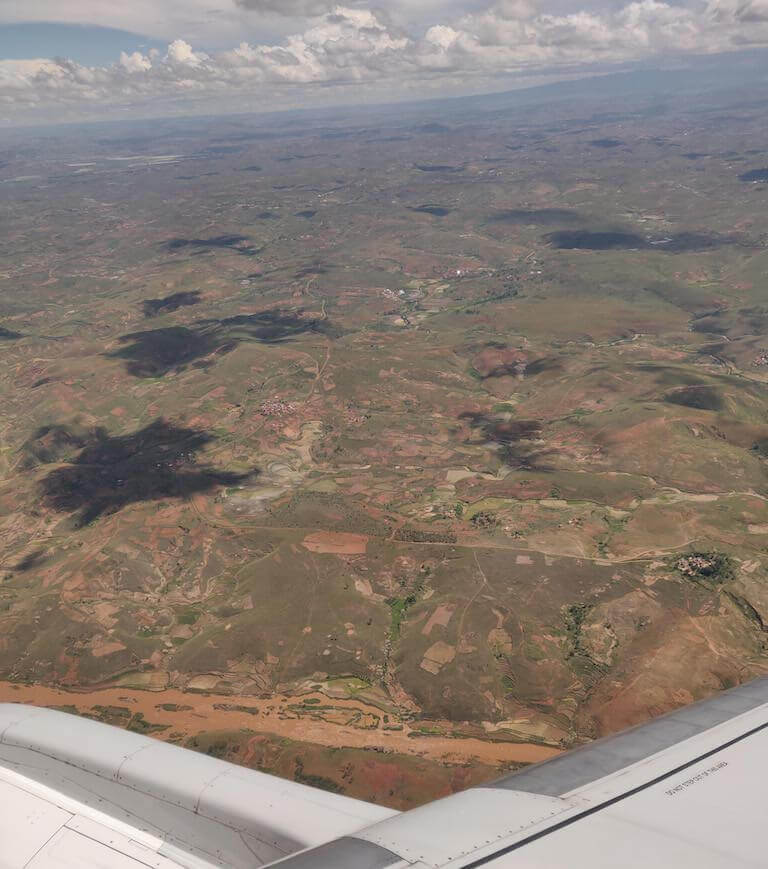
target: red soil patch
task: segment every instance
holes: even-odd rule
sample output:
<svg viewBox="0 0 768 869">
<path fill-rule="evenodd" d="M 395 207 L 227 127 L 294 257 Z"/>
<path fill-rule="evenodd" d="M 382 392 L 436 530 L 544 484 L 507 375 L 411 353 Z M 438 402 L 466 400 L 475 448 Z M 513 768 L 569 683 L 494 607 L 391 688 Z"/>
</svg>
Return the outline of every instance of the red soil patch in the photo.
<svg viewBox="0 0 768 869">
<path fill-rule="evenodd" d="M 322 531 L 307 535 L 302 542 L 303 547 L 313 552 L 350 555 L 366 553 L 368 537 L 364 535 L 342 532 L 332 532 Z"/>
</svg>

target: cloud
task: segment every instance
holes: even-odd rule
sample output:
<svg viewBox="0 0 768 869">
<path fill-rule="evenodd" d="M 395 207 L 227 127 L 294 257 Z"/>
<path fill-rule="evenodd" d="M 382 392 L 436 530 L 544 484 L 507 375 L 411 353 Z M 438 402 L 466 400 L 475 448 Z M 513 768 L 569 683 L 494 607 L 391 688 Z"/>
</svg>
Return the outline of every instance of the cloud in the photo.
<svg viewBox="0 0 768 869">
<path fill-rule="evenodd" d="M 364 8 L 337 5 L 309 21 L 309 27 L 278 42 L 256 43 L 244 41 L 234 48 L 207 54 L 181 38 L 171 41 L 165 53 L 123 53 L 111 67 L 87 67 L 65 59 L 0 60 L 0 102 L 6 110 L 75 112 L 84 106 L 111 105 L 126 108 L 196 99 L 220 107 L 233 100 L 243 108 L 275 103 L 275 97 L 302 93 L 305 103 L 317 87 L 399 88 L 441 84 L 448 90 L 475 79 L 487 82 L 495 77 L 563 70 L 598 64 L 624 63 L 667 54 L 706 54 L 768 44 L 768 0 L 709 0 L 708 5 L 686 6 L 655 0 L 633 0 L 622 7 L 600 11 L 582 9 L 564 15 L 541 11 L 534 0 L 500 0 L 494 5 L 446 22 L 436 22 L 420 36 L 408 32 L 383 13 Z M 288 7 L 298 10 L 315 10 L 315 0 L 290 0 Z M 277 0 L 241 0 L 261 9 Z"/>
<path fill-rule="evenodd" d="M 172 42 L 168 47 L 166 61 L 171 64 L 183 67 L 189 67 L 196 68 L 200 66 L 210 59 L 206 54 L 193 51 L 192 46 L 180 38 Z"/>
<path fill-rule="evenodd" d="M 132 73 L 140 72 L 150 70 L 152 65 L 150 59 L 139 52 L 135 51 L 129 55 L 125 52 L 121 52 L 119 63 L 127 72 Z"/>
<path fill-rule="evenodd" d="M 225 33 L 230 41 L 238 27 L 242 28 L 241 15 L 232 0 L 131 0 L 127 3 L 110 0 L 15 0 L 0 0 L 0 24 L 15 22 L 61 22 L 111 27 L 166 40 L 180 33 L 188 39 L 199 39 Z"/>
<path fill-rule="evenodd" d="M 768 22 L 768 0 L 712 0 L 708 10 L 715 19 L 721 22 L 737 22 L 741 24 L 751 24 Z"/>
<path fill-rule="evenodd" d="M 288 17 L 312 17 L 319 16 L 332 10 L 337 4 L 332 0 L 235 0 L 235 4 L 245 9 L 262 13 L 270 13 Z"/>
</svg>

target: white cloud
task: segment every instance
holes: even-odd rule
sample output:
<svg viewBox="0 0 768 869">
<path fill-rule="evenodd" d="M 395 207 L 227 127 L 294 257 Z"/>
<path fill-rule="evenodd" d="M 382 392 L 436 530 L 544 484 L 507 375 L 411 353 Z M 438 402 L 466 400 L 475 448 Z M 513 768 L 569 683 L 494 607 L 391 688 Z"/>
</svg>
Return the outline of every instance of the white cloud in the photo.
<svg viewBox="0 0 768 869">
<path fill-rule="evenodd" d="M 193 51 L 192 46 L 182 39 L 175 39 L 168 47 L 166 61 L 170 64 L 195 68 L 200 66 L 211 58 L 202 52 L 197 52 Z"/>
<path fill-rule="evenodd" d="M 197 46 L 203 45 L 208 49 L 229 47 L 242 40 L 251 41 L 279 40 L 307 26 L 307 21 L 331 11 L 341 0 L 130 0 L 126 2 L 110 0 L 0 0 L 0 24 L 18 22 L 55 22 L 116 28 L 166 41 L 180 37 Z M 344 5 L 355 8 L 383 7 L 399 21 L 422 30 L 436 21 L 452 18 L 489 0 L 386 0 L 372 3 L 368 0 L 346 0 Z"/>
<path fill-rule="evenodd" d="M 121 51 L 119 63 L 127 72 L 132 73 L 150 70 L 152 65 L 150 58 L 137 51 L 130 54 Z"/>
<path fill-rule="evenodd" d="M 768 22 L 768 0 L 711 0 L 708 11 L 715 20 L 728 23 L 736 21 L 741 24 L 763 24 Z"/>
<path fill-rule="evenodd" d="M 272 101 L 289 89 L 309 101 L 312 87 L 356 85 L 361 88 L 414 87 L 439 81 L 447 88 L 477 78 L 486 81 L 496 76 L 574 68 L 580 65 L 627 62 L 665 54 L 710 53 L 768 44 L 768 0 L 709 0 L 708 5 L 684 6 L 656 0 L 633 0 L 620 8 L 601 11 L 582 10 L 560 15 L 538 11 L 534 0 L 501 0 L 495 5 L 428 28 L 422 36 L 410 35 L 385 14 L 367 9 L 338 6 L 311 21 L 307 28 L 276 43 L 241 42 L 236 48 L 206 54 L 181 37 L 170 42 L 165 54 L 123 53 L 111 67 L 86 67 L 67 60 L 0 61 L 0 102 L 24 110 L 76 112 L 78 107 L 103 104 L 127 107 L 187 99 L 208 100 L 211 108 L 236 99 L 246 106 Z"/>
<path fill-rule="evenodd" d="M 0 0 L 0 24 L 18 22 L 54 22 L 115 28 L 157 39 L 170 41 L 180 34 L 189 41 L 210 45 L 230 44 L 245 31 L 253 15 L 235 4 L 234 0 L 130 0 L 123 2 L 111 0 L 10 0 Z"/>
<path fill-rule="evenodd" d="M 315 17 L 327 12 L 334 8 L 336 4 L 333 0 L 235 0 L 236 5 L 252 11 L 263 13 L 272 13 L 287 17 Z"/>
</svg>

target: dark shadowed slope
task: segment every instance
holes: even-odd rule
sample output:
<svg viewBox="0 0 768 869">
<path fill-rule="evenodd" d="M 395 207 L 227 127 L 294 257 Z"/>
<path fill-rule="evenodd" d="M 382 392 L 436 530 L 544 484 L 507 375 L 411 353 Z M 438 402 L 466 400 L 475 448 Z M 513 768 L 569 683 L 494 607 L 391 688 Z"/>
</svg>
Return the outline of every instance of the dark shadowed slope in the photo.
<svg viewBox="0 0 768 869">
<path fill-rule="evenodd" d="M 558 249 L 591 250 L 655 250 L 671 253 L 704 251 L 721 247 L 730 244 L 739 243 L 737 239 L 731 237 L 705 233 L 685 232 L 657 238 L 647 238 L 631 232 L 614 231 L 562 230 L 547 234 L 545 238 L 554 247 Z"/>
<path fill-rule="evenodd" d="M 258 254 L 258 249 L 249 244 L 248 236 L 229 234 L 206 239 L 200 238 L 174 238 L 165 243 L 166 249 L 174 252 L 190 248 L 199 251 L 221 249 L 227 249 L 243 255 L 252 256 Z"/>
<path fill-rule="evenodd" d="M 183 291 L 158 299 L 147 299 L 142 302 L 142 309 L 145 317 L 150 318 L 160 314 L 173 312 L 184 306 L 192 306 L 200 303 L 201 299 L 201 295 L 199 291 Z"/>
<path fill-rule="evenodd" d="M 739 178 L 741 181 L 754 183 L 759 182 L 768 182 L 768 168 L 762 168 L 760 169 L 754 169 L 740 175 Z"/>
<path fill-rule="evenodd" d="M 542 426 L 538 420 L 514 420 L 508 421 L 485 413 L 465 412 L 459 416 L 459 419 L 468 421 L 472 429 L 481 435 L 484 443 L 499 447 L 503 462 L 511 467 L 546 470 L 546 466 L 541 464 L 541 459 L 553 451 L 536 447 L 532 442 L 541 438 Z"/>
<path fill-rule="evenodd" d="M 144 428 L 127 435 L 113 437 L 103 428 L 94 429 L 88 433 L 86 444 L 67 466 L 54 469 L 40 483 L 44 504 L 57 511 L 77 514 L 78 525 L 88 525 L 102 515 L 116 512 L 132 503 L 170 498 L 187 498 L 197 493 L 209 491 L 219 486 L 239 484 L 257 474 L 256 470 L 244 474 L 225 471 L 197 462 L 197 453 L 215 439 L 212 435 L 198 429 L 187 428 L 159 419 Z"/>
<path fill-rule="evenodd" d="M 177 326 L 136 332 L 122 336 L 119 340 L 123 347 L 105 354 L 109 357 L 126 360 L 126 370 L 135 377 L 161 377 L 172 371 L 179 371 L 214 354 L 228 353 L 244 342 L 277 343 L 286 341 L 308 332 L 322 333 L 330 337 L 334 336 L 334 329 L 327 321 L 304 317 L 301 311 L 288 311 L 281 309 L 273 309 L 254 314 L 233 316 L 228 318 L 199 321 L 188 327 Z"/>
</svg>

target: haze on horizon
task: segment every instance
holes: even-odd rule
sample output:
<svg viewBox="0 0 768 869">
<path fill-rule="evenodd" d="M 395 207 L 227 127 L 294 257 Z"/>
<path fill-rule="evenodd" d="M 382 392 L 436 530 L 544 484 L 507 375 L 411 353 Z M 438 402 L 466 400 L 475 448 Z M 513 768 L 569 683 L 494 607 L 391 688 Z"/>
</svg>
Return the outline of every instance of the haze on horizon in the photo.
<svg viewBox="0 0 768 869">
<path fill-rule="evenodd" d="M 746 54 L 768 46 L 768 0 L 717 0 L 681 2 L 601 0 L 450 0 L 446 2 L 393 0 L 381 8 L 350 0 L 343 6 L 327 0 L 141 0 L 128 4 L 79 0 L 64 4 L 50 0 L 0 0 L 0 124 L 10 125 L 98 119 L 252 111 L 375 102 L 497 91 L 618 70 L 686 66 L 702 56 L 723 55 L 726 66 L 735 52 Z"/>
</svg>

